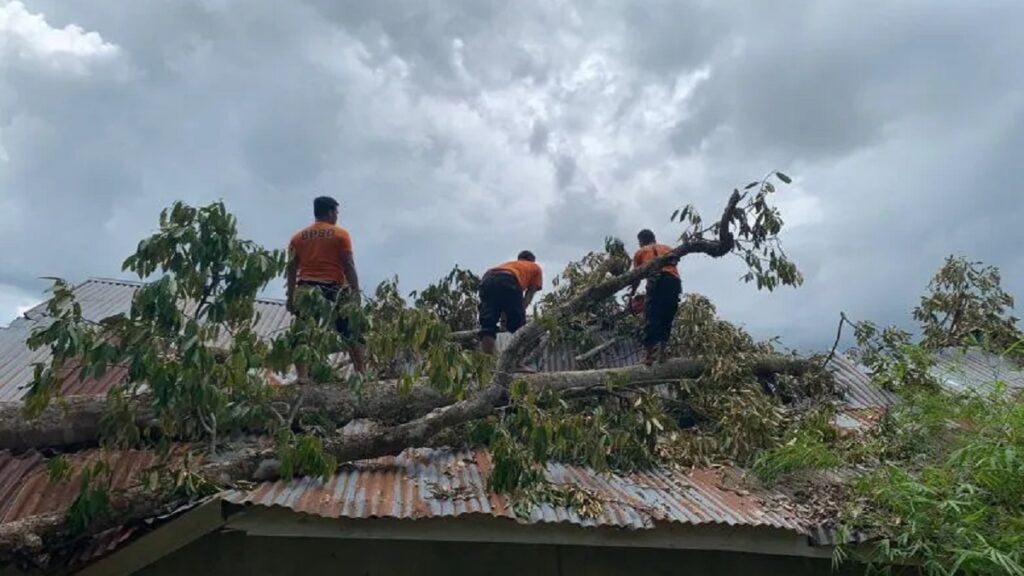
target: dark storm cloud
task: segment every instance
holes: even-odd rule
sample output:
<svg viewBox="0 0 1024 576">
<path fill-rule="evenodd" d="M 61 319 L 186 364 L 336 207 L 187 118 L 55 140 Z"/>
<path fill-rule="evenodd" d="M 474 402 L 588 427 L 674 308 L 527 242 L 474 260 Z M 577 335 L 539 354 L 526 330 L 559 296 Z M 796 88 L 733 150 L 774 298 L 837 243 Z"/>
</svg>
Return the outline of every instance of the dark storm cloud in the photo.
<svg viewBox="0 0 1024 576">
<path fill-rule="evenodd" d="M 1009 289 L 1024 293 L 1020 225 L 1024 204 L 1016 190 L 1024 172 L 1017 157 L 1024 144 L 1024 82 L 1017 63 L 1024 46 L 1015 29 L 1024 12 L 1019 2 L 944 3 L 580 2 L 299 2 L 50 0 L 0 3 L 0 77 L 0 324 L 39 294 L 38 275 L 119 275 L 119 263 L 170 202 L 224 200 L 239 216 L 244 233 L 265 245 L 280 245 L 309 218 L 311 197 L 325 192 L 339 197 L 367 283 L 399 274 L 406 289 L 417 288 L 457 264 L 479 270 L 531 247 L 553 277 L 556 269 L 615 234 L 631 243 L 637 229 L 650 226 L 667 242 L 679 233 L 666 216 L 690 201 L 712 218 L 731 189 L 778 167 L 797 178 L 779 194 L 787 250 L 806 272 L 806 286 L 766 295 L 738 282 L 739 264 L 696 258 L 683 262 L 685 289 L 709 294 L 724 314 L 763 336 L 778 334 L 797 347 L 819 346 L 829 340 L 838 310 L 883 322 L 908 322 L 908 311 L 946 253 L 957 252 L 1001 266 Z"/>
</svg>

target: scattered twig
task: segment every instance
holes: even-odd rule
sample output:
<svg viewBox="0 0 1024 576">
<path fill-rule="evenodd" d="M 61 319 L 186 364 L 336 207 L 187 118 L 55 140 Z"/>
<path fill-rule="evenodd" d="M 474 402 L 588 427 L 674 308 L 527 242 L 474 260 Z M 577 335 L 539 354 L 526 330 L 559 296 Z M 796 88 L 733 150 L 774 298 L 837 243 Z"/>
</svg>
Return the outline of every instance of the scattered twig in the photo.
<svg viewBox="0 0 1024 576">
<path fill-rule="evenodd" d="M 580 354 L 575 357 L 575 361 L 581 364 L 586 362 L 618 343 L 624 338 L 620 336 L 616 336 L 611 339 L 596 346 L 587 351 Z"/>
<path fill-rule="evenodd" d="M 844 324 L 849 324 L 853 327 L 853 323 L 848 318 L 842 310 L 841 310 L 839 324 L 838 322 L 836 337 L 834 343 L 828 355 L 822 364 L 823 369 L 833 359 L 841 338 Z"/>
</svg>

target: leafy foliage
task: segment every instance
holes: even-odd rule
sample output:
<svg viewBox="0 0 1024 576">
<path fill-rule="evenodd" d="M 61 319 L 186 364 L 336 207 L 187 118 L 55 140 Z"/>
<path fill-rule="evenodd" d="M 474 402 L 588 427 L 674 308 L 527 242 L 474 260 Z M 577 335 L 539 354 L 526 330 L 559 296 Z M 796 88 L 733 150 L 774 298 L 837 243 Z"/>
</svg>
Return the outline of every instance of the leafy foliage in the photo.
<svg viewBox="0 0 1024 576">
<path fill-rule="evenodd" d="M 948 346 L 979 345 L 997 352 L 996 344 L 1014 347 L 1019 340 L 1014 318 L 1007 315 L 1013 299 L 1001 289 L 997 269 L 950 256 L 933 280 L 913 315 L 922 323 L 922 342 L 914 344 L 910 334 L 892 327 L 881 331 L 867 321 L 856 324 L 859 356 L 871 370 L 876 384 L 899 393 L 901 401 L 884 415 L 877 427 L 854 449 L 847 451 L 847 460 L 857 459 L 869 468 L 854 484 L 855 499 L 844 516 L 844 534 L 857 531 L 873 539 L 866 559 L 882 572 L 892 572 L 894 566 L 912 564 L 928 575 L 977 574 L 1024 574 L 1024 461 L 1020 457 L 1024 443 L 1024 403 L 1001 382 L 993 382 L 990 392 L 953 393 L 933 378 L 931 351 Z M 848 547 L 839 547 L 837 557 L 849 556 Z"/>
<path fill-rule="evenodd" d="M 160 231 L 139 243 L 136 253 L 125 260 L 124 267 L 145 278 L 159 271 L 163 276 L 137 289 L 129 313 L 94 322 L 84 319 L 71 291 L 61 280 L 55 283 L 54 296 L 49 305 L 54 322 L 30 336 L 30 346 L 49 345 L 54 357 L 48 369 L 37 365 L 27 404 L 29 411 L 38 411 L 60 392 L 55 384 L 60 369 L 73 360 L 81 363 L 81 375 L 101 376 L 111 365 L 122 365 L 129 377 L 111 390 L 111 399 L 135 397 L 145 384 L 165 434 L 215 440 L 218 434 L 267 415 L 258 407 L 266 391 L 262 374 L 269 345 L 256 334 L 255 302 L 257 293 L 283 270 L 285 256 L 279 251 L 267 251 L 237 237 L 236 220 L 220 202 L 196 209 L 178 202 L 160 214 Z"/>
<path fill-rule="evenodd" d="M 778 446 L 786 440 L 786 431 L 795 426 L 815 408 L 831 400 L 834 392 L 832 377 L 822 370 L 811 370 L 801 376 L 789 379 L 778 377 L 768 380 L 755 376 L 752 367 L 753 359 L 775 352 L 771 343 L 756 341 L 742 329 L 719 317 L 713 304 L 703 295 L 687 294 L 682 301 L 673 330 L 671 345 L 676 354 L 705 360 L 709 367 L 702 376 L 694 381 L 681 383 L 676 389 L 675 413 L 692 424 L 678 436 L 672 447 L 673 457 L 682 464 L 701 465 L 723 461 L 750 463 L 761 451 Z M 801 410 L 788 409 L 787 404 L 797 401 L 804 403 Z"/>
<path fill-rule="evenodd" d="M 929 283 L 928 291 L 914 310 L 914 318 L 921 323 L 923 337 L 921 343 L 927 350 L 955 346 L 980 345 L 990 350 L 1002 352 L 1023 337 L 1017 326 L 1018 319 L 1010 314 L 1014 306 L 1014 298 L 1002 289 L 1000 272 L 997 268 L 950 255 Z"/>
<path fill-rule="evenodd" d="M 623 242 L 618 238 L 606 237 L 604 252 L 590 252 L 579 260 L 568 263 L 564 270 L 552 279 L 552 289 L 544 294 L 540 300 L 540 309 L 553 309 L 577 296 L 589 287 L 599 283 L 613 276 L 621 275 L 629 269 L 631 260 Z M 581 314 L 549 326 L 549 338 L 552 343 L 573 346 L 580 349 L 586 349 L 595 346 L 597 337 L 631 336 L 639 333 L 640 325 L 638 319 L 632 316 L 623 302 L 610 298 L 597 303 Z"/>
<path fill-rule="evenodd" d="M 306 434 L 295 435 L 288 431 L 282 431 L 278 438 L 278 457 L 281 463 L 281 475 L 286 479 L 290 479 L 296 476 L 307 476 L 324 479 L 328 478 L 337 468 L 337 461 L 332 457 L 325 455 L 323 449 L 323 442 L 321 438 Z"/>
<path fill-rule="evenodd" d="M 839 467 L 843 462 L 843 458 L 831 444 L 834 439 L 834 432 L 828 429 L 799 428 L 793 436 L 783 444 L 763 452 L 754 460 L 752 471 L 763 481 L 771 483 L 785 475 L 800 471 L 828 469 Z"/>
<path fill-rule="evenodd" d="M 475 350 L 467 350 L 449 337 L 452 331 L 450 325 L 438 315 L 437 310 L 442 309 L 451 319 L 468 315 L 468 310 L 446 309 L 448 305 L 460 302 L 462 306 L 470 306 L 473 300 L 463 295 L 458 298 L 439 296 L 445 289 L 430 290 L 431 299 L 417 307 L 409 307 L 399 293 L 397 278 L 381 283 L 362 312 L 370 324 L 367 343 L 371 367 L 381 376 L 398 378 L 404 390 L 408 390 L 417 379 L 424 378 L 436 390 L 460 399 L 475 385 L 488 379 L 491 366 L 491 359 Z M 456 269 L 445 278 L 457 278 L 462 271 Z"/>
<path fill-rule="evenodd" d="M 701 216 L 691 204 L 673 212 L 671 220 L 687 224 L 679 239 L 681 243 L 718 236 L 724 224 L 736 231 L 732 235 L 733 245 L 731 253 L 742 259 L 748 271 L 741 278 L 746 282 L 755 282 L 758 289 L 773 290 L 781 285 L 798 286 L 804 281 L 797 267 L 788 257 L 782 247 L 778 236 L 783 226 L 780 212 L 767 199 L 777 191 L 773 179 L 789 184 L 792 179 L 780 172 L 771 172 L 760 181 L 750 182 L 743 191 L 735 190 L 740 200 L 737 207 L 720 220 L 706 226 Z"/>
<path fill-rule="evenodd" d="M 904 397 L 904 402 L 894 410 L 883 433 L 886 441 L 882 465 L 859 480 L 855 486 L 860 499 L 846 519 L 849 526 L 871 534 L 877 541 L 871 560 L 883 566 L 905 563 L 919 564 L 926 574 L 1024 574 L 1024 445 L 1024 405 L 1001 386 L 988 395 L 953 394 L 938 390 L 920 390 Z"/>
<path fill-rule="evenodd" d="M 80 474 L 80 481 L 79 492 L 67 511 L 67 517 L 70 531 L 74 534 L 82 533 L 93 523 L 107 518 L 111 514 L 109 489 L 112 472 L 108 464 L 104 460 L 100 460 L 84 468 Z"/>
<path fill-rule="evenodd" d="M 477 308 L 479 304 L 478 292 L 481 279 L 471 271 L 462 269 L 456 266 L 444 277 L 420 291 L 411 293 L 415 307 L 432 313 L 452 331 L 473 330 L 477 324 Z"/>
<path fill-rule="evenodd" d="M 928 389 L 935 389 L 938 385 L 929 373 L 931 359 L 927 350 L 912 343 L 910 333 L 895 327 L 888 327 L 881 330 L 874 324 L 868 321 L 862 321 L 855 324 L 855 336 L 859 346 L 852 352 L 871 372 L 874 383 L 884 389 L 899 393 L 905 390 Z"/>
<path fill-rule="evenodd" d="M 35 414 L 60 395 L 59 382 L 69 367 L 80 364 L 80 376 L 100 376 L 113 365 L 124 368 L 128 378 L 112 387 L 108 395 L 110 409 L 104 421 L 105 443 L 126 446 L 172 437 L 208 440 L 213 449 L 224 434 L 255 424 L 263 427 L 268 420 L 288 429 L 291 423 L 274 412 L 271 403 L 273 391 L 265 378 L 270 371 L 303 359 L 317 365 L 337 347 L 332 326 L 298 322 L 272 341 L 256 331 L 259 319 L 255 306 L 257 294 L 284 270 L 284 253 L 266 250 L 237 236 L 236 220 L 220 202 L 197 208 L 178 203 L 160 213 L 159 231 L 139 244 L 136 252 L 125 260 L 124 269 L 136 272 L 142 280 L 159 273 L 160 277 L 136 289 L 129 313 L 94 321 L 84 318 L 70 286 L 56 279 L 48 311 L 51 321 L 33 332 L 28 343 L 34 348 L 48 345 L 53 355 L 49 366 L 37 365 L 26 404 L 28 412 Z M 68 515 L 75 525 L 97 519 L 107 496 L 97 482 L 99 472 L 84 474 L 81 494 Z M 128 406 L 143 390 L 160 427 L 156 438 L 142 437 Z M 203 490 L 194 473 L 182 468 L 169 486 L 175 490 Z M 300 306 L 324 306 L 325 302 L 310 296 Z"/>
<path fill-rule="evenodd" d="M 46 313 L 51 321 L 34 330 L 27 340 L 28 346 L 32 351 L 47 345 L 53 354 L 49 364 L 35 363 L 34 372 L 25 401 L 26 413 L 30 417 L 42 411 L 53 397 L 59 395 L 62 378 L 72 366 L 72 361 L 92 353 L 100 359 L 92 365 L 83 362 L 79 372 L 80 378 L 90 374 L 100 377 L 106 370 L 105 359 L 114 355 L 112 347 L 100 340 L 97 327 L 83 319 L 81 307 L 74 299 L 73 288 L 61 279 L 54 279 L 54 285 L 50 288 L 51 297 L 46 306 Z"/>
<path fill-rule="evenodd" d="M 600 471 L 616 470 L 625 471 L 648 468 L 658 461 L 658 436 L 672 425 L 651 392 L 618 391 L 616 383 L 608 383 L 607 396 L 598 400 L 571 400 L 545 395 L 538 396 L 520 381 L 511 388 L 511 405 L 491 424 L 488 441 L 493 461 L 490 479 L 491 487 L 498 492 L 520 492 L 544 483 L 543 466 L 548 460 L 585 466 Z"/>
</svg>

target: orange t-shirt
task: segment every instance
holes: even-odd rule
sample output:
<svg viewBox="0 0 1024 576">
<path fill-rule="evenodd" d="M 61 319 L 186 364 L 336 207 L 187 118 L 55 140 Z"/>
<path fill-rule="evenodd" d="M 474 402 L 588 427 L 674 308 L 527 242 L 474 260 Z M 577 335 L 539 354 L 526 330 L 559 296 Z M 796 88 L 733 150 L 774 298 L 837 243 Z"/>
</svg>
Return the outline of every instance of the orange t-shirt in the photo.
<svg viewBox="0 0 1024 576">
<path fill-rule="evenodd" d="M 660 256 L 667 254 L 672 251 L 671 247 L 661 244 L 652 244 L 640 248 L 634 255 L 634 267 L 640 267 Z M 661 268 L 661 272 L 668 273 L 673 275 L 679 278 L 679 272 L 676 264 L 667 264 Z"/>
<path fill-rule="evenodd" d="M 543 276 L 541 267 L 534 262 L 523 260 L 515 260 L 497 266 L 491 270 L 503 270 L 512 272 L 516 277 L 519 287 L 524 291 L 530 288 L 541 289 Z"/>
<path fill-rule="evenodd" d="M 340 285 L 347 285 L 347 280 L 341 262 L 342 255 L 352 253 L 352 243 L 350 235 L 345 229 L 326 222 L 318 221 L 292 235 L 289 245 L 289 252 L 298 262 L 297 276 L 299 280 L 336 283 Z"/>
</svg>

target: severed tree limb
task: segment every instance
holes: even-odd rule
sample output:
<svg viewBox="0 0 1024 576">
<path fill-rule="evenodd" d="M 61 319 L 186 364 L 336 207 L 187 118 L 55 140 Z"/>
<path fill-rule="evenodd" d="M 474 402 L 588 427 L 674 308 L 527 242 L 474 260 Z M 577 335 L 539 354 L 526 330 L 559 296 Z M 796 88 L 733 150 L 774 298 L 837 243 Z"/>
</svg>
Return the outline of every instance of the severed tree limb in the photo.
<svg viewBox="0 0 1024 576">
<path fill-rule="evenodd" d="M 402 393 L 395 380 L 381 380 L 359 393 L 339 384 L 316 384 L 301 386 L 282 386 L 274 399 L 274 404 L 283 403 L 291 407 L 299 406 L 298 418 L 313 416 L 341 425 L 355 419 L 370 418 L 385 424 L 399 423 L 421 416 L 433 409 L 451 403 L 451 399 L 426 386 L 416 386 L 407 393 Z M 101 396 L 72 396 L 63 398 L 49 406 L 37 417 L 30 419 L 24 417 L 22 403 L 0 403 L 0 450 L 23 451 L 33 449 L 61 449 L 97 444 L 101 434 L 101 422 L 108 408 L 106 398 Z M 144 393 L 132 400 L 130 409 L 138 426 L 143 429 L 157 429 L 158 425 L 154 418 L 149 396 Z"/>
<path fill-rule="evenodd" d="M 616 336 L 578 355 L 574 358 L 575 362 L 581 364 L 586 362 L 602 353 L 624 339 L 624 337 Z"/>
</svg>

